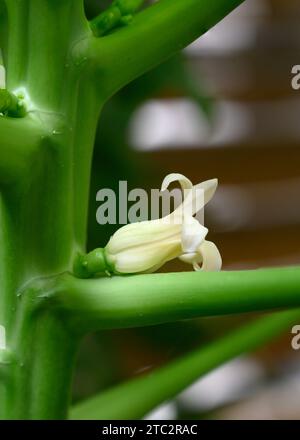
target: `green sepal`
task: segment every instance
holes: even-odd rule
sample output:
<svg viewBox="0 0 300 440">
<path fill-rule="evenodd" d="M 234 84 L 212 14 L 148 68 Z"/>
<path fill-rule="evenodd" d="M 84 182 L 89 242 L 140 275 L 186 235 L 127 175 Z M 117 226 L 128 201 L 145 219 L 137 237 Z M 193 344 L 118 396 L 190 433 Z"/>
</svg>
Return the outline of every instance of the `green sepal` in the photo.
<svg viewBox="0 0 300 440">
<path fill-rule="evenodd" d="M 0 89 L 0 113 L 7 116 L 14 117 L 24 117 L 26 114 L 26 109 L 23 102 L 14 94 L 5 89 Z"/>
<path fill-rule="evenodd" d="M 73 272 L 76 277 L 81 278 L 91 278 L 98 274 L 110 272 L 110 268 L 106 260 L 105 255 L 105 250 L 102 248 L 97 248 L 87 254 L 83 254 L 77 253 L 74 260 L 73 265 Z"/>
</svg>

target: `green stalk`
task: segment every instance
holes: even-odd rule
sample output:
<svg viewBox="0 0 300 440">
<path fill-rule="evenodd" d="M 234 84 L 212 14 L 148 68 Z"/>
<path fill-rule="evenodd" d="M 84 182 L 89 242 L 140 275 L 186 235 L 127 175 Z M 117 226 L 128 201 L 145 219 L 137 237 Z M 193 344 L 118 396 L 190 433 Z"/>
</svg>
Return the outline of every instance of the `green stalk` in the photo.
<svg viewBox="0 0 300 440">
<path fill-rule="evenodd" d="M 1 157 L 0 166 L 0 182 L 5 188 L 14 183 L 27 173 L 32 171 L 32 165 L 38 162 L 40 156 L 48 133 L 47 129 L 38 121 L 34 117 L 30 116 L 21 119 L 11 118 L 0 116 L 0 130 L 1 136 L 0 153 Z"/>
<path fill-rule="evenodd" d="M 97 329 L 134 327 L 152 325 L 205 316 L 211 316 L 270 310 L 300 306 L 300 296 L 299 292 L 300 278 L 300 268 L 289 268 L 267 269 L 247 271 L 214 272 L 188 272 L 129 276 L 125 277 L 103 277 L 96 279 L 81 279 L 75 278 L 68 274 L 64 274 L 49 282 L 50 299 L 58 310 L 64 310 L 75 325 L 90 331 Z"/>
<path fill-rule="evenodd" d="M 232 332 L 220 339 L 196 350 L 151 373 L 125 383 L 76 405 L 69 414 L 71 419 L 102 419 L 106 420 L 121 419 L 139 419 L 160 404 L 175 397 L 181 391 L 198 379 L 222 364 L 240 355 L 254 350 L 266 344 L 294 325 L 300 317 L 300 309 L 284 312 L 261 318 L 254 322 Z"/>
<path fill-rule="evenodd" d="M 85 84 L 81 74 L 85 60 L 73 57 L 73 43 L 90 33 L 83 11 L 83 4 L 80 0 L 70 1 L 22 0 L 18 2 L 8 2 L 8 14 L 10 22 L 7 67 L 7 83 L 11 90 L 22 88 L 26 93 L 30 109 L 31 130 L 32 134 L 41 126 L 43 134 L 29 139 L 30 150 L 38 152 L 37 158 L 30 162 L 30 168 L 21 168 L 21 157 L 16 150 L 16 163 L 12 163 L 12 170 L 20 170 L 16 183 L 12 186 L 3 189 L 2 222 L 6 247 L 3 251 L 4 273 L 1 282 L 1 297 L 5 302 L 5 322 L 9 347 L 15 354 L 15 360 L 10 368 L 5 390 L 0 399 L 0 418 L 64 418 L 68 407 L 74 357 L 78 343 L 76 337 L 65 326 L 62 318 L 37 308 L 39 302 L 26 286 L 32 278 L 61 272 L 69 268 L 76 248 L 84 249 L 85 225 L 80 222 L 75 225 L 73 218 L 81 216 L 81 211 L 87 212 L 87 196 L 74 193 L 74 168 L 78 173 L 76 177 L 88 188 L 90 161 L 74 157 L 78 138 L 86 146 L 86 156 L 91 157 L 98 113 L 94 115 L 96 105 L 89 94 L 89 102 L 84 101 L 85 110 L 81 115 Z M 15 125 L 16 136 L 22 136 L 22 126 L 15 121 L 8 120 L 3 125 Z M 24 155 L 29 154 L 22 144 L 24 138 L 15 144 Z M 78 120 L 89 128 L 82 134 Z M 1 148 L 7 151 L 5 140 Z M 30 126 L 22 122 L 25 130 Z M 84 230 L 75 231 L 76 226 Z M 78 205 L 73 204 L 76 196 Z M 77 161 L 81 161 L 80 168 Z"/>
</svg>

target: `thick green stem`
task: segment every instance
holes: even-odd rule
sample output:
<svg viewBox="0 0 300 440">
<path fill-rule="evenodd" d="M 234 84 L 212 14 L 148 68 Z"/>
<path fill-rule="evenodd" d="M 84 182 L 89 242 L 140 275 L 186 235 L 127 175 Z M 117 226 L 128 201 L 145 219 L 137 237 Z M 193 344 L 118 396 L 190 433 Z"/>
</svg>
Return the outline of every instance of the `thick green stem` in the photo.
<svg viewBox="0 0 300 440">
<path fill-rule="evenodd" d="M 0 398 L 0 418 L 63 418 L 67 411 L 74 356 L 78 339 L 65 327 L 63 318 L 36 308 L 40 301 L 26 287 L 34 277 L 46 276 L 67 270 L 70 266 L 76 248 L 84 249 L 86 223 L 75 220 L 87 211 L 90 161 L 97 122 L 99 104 L 89 92 L 86 96 L 89 85 L 83 74 L 85 63 L 83 58 L 72 51 L 77 41 L 91 34 L 83 12 L 83 2 L 79 0 L 46 1 L 42 0 L 7 1 L 10 30 L 8 42 L 7 71 L 7 83 L 10 90 L 21 90 L 25 94 L 30 114 L 18 124 L 10 119 L 0 118 L 0 124 L 6 130 L 1 138 L 1 148 L 4 152 L 3 174 L 5 183 L 15 183 L 2 188 L 1 225 L 5 245 L 1 252 L 3 271 L 1 282 L 1 300 L 4 304 L 2 325 L 6 325 L 8 346 L 16 356 L 14 364 L 10 367 L 5 389 Z M 11 157 L 6 141 L 9 136 L 13 139 L 14 153 Z M 77 194 L 77 179 L 85 189 Z M 84 160 L 80 150 L 84 146 L 86 152 Z"/>
<path fill-rule="evenodd" d="M 44 309 L 31 313 L 25 314 L 23 321 L 11 344 L 13 350 L 17 353 L 15 362 L 11 367 L 12 378 L 11 387 L 8 399 L 6 417 L 16 419 L 65 419 L 70 401 L 71 383 L 73 373 L 74 359 L 78 345 L 78 339 L 65 325 L 62 317 L 56 316 Z"/>
<path fill-rule="evenodd" d="M 89 33 L 88 25 L 85 19 L 82 0 L 54 0 L 50 1 L 40 0 L 19 0 L 18 2 L 8 0 L 8 17 L 10 29 L 9 36 L 7 68 L 8 73 L 7 86 L 11 91 L 20 87 L 25 87 L 31 99 L 37 108 L 52 112 L 64 112 L 66 99 L 70 101 L 74 91 L 71 83 L 65 79 L 70 80 L 70 73 L 76 62 L 81 64 L 82 60 L 73 60 L 71 50 L 73 45 Z M 64 87 L 67 82 L 68 87 Z"/>
<path fill-rule="evenodd" d="M 32 171 L 32 166 L 36 161 L 48 134 L 47 129 L 40 122 L 31 116 L 20 119 L 11 118 L 0 116 L 0 131 L 1 135 L 0 150 L 1 159 L 0 164 L 0 184 L 5 185 L 15 183 L 21 176 L 26 174 L 29 170 Z"/>
<path fill-rule="evenodd" d="M 16 312 L 17 317 L 9 342 L 9 349 L 6 357 L 7 361 L 5 366 L 6 382 L 6 399 L 1 402 L 1 418 L 18 419 L 58 419 L 65 418 L 69 403 L 73 364 L 78 342 L 76 335 L 67 328 L 63 317 L 55 315 L 44 307 L 43 300 L 38 299 L 37 293 L 43 288 L 43 284 L 39 282 L 33 282 L 20 293 L 18 299 L 18 306 Z"/>
</svg>

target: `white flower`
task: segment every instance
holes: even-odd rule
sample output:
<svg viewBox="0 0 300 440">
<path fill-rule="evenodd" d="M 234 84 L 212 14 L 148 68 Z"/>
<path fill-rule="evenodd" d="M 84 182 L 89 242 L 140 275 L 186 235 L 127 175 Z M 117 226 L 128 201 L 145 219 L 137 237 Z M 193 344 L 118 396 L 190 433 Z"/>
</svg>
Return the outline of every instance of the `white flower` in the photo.
<svg viewBox="0 0 300 440">
<path fill-rule="evenodd" d="M 221 269 L 222 260 L 217 247 L 212 243 L 205 240 L 208 230 L 197 221 L 194 217 L 214 195 L 218 183 L 216 179 L 209 180 L 194 186 L 189 179 L 180 174 L 169 174 L 162 183 L 162 191 L 166 190 L 172 182 L 179 181 L 184 194 L 183 203 L 169 215 L 161 219 L 130 224 L 121 228 L 113 235 L 105 248 L 105 257 L 109 266 L 114 273 L 126 274 L 135 273 L 152 273 L 158 269 L 167 262 L 175 258 L 179 258 L 186 263 L 192 264 L 195 270 L 215 271 Z"/>
</svg>

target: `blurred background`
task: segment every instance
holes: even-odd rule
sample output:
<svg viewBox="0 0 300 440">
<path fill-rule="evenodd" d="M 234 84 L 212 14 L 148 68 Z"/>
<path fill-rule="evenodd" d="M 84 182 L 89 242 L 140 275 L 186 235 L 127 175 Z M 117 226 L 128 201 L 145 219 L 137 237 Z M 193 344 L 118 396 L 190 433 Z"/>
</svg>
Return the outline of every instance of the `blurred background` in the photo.
<svg viewBox="0 0 300 440">
<path fill-rule="evenodd" d="M 163 177 L 170 172 L 184 173 L 195 183 L 214 177 L 219 178 L 219 189 L 205 212 L 205 222 L 210 231 L 209 238 L 216 243 L 223 257 L 224 269 L 228 270 L 300 264 L 300 125 L 298 120 L 300 112 L 300 93 L 291 89 L 292 66 L 300 63 L 300 5 L 298 0 L 246 0 L 243 5 L 180 54 L 126 87 L 107 103 L 100 120 L 94 155 L 89 228 L 89 249 L 103 246 L 118 226 L 99 226 L 96 221 L 96 192 L 102 188 L 118 189 L 119 180 L 128 180 L 128 188 L 158 188 Z M 283 337 L 258 352 L 226 364 L 188 389 L 172 402 L 168 402 L 147 417 L 158 419 L 210 418 L 227 419 L 300 419 L 299 397 L 300 391 L 300 355 L 291 348 L 291 334 L 287 332 Z M 194 347 L 203 345 L 243 322 L 254 318 L 253 314 L 196 320 L 149 328 L 98 333 L 85 338 L 79 355 L 74 387 L 74 402 L 164 364 Z M 92 17 L 107 5 L 108 1 L 86 0 L 87 16 Z M 191 270 L 177 260 L 165 266 L 164 271 Z"/>
</svg>

